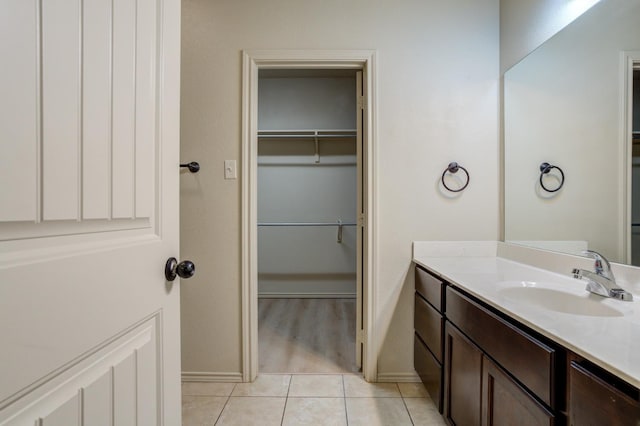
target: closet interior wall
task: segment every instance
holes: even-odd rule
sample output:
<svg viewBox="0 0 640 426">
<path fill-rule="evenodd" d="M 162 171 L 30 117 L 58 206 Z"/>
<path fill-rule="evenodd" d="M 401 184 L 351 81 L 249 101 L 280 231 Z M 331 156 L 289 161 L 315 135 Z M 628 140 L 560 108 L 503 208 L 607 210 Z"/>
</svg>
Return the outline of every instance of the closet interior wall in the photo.
<svg viewBox="0 0 640 426">
<path fill-rule="evenodd" d="M 258 96 L 258 277 L 259 297 L 355 297 L 356 273 L 356 227 L 352 225 L 342 227 L 341 243 L 338 239 L 338 226 L 290 226 L 297 223 L 336 223 L 355 224 L 357 196 L 356 179 L 356 136 L 337 136 L 316 138 L 308 136 L 308 132 L 345 131 L 356 131 L 356 87 L 355 70 L 343 71 L 261 70 L 259 75 Z M 287 133 L 287 137 L 259 137 L 266 132 Z M 307 136 L 293 136 L 298 130 Z"/>
</svg>

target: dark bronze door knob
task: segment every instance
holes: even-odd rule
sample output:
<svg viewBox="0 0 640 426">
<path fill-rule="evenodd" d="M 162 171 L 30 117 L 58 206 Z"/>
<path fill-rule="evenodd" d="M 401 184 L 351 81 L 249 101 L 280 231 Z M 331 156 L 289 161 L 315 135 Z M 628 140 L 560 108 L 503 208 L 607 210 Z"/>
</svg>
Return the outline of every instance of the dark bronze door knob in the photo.
<svg viewBox="0 0 640 426">
<path fill-rule="evenodd" d="M 195 266 L 193 262 L 188 260 L 183 261 L 179 263 L 176 258 L 172 257 L 167 260 L 165 267 L 165 276 L 168 281 L 174 281 L 177 275 L 186 279 L 192 277 L 195 273 Z"/>
</svg>

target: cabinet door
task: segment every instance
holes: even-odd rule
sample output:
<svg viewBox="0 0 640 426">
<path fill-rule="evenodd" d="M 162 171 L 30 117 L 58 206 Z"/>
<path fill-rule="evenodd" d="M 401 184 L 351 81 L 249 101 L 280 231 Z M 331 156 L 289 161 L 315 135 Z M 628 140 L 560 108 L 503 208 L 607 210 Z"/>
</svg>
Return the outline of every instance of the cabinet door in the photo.
<svg viewBox="0 0 640 426">
<path fill-rule="evenodd" d="M 462 426 L 475 426 L 480 425 L 480 416 L 482 368 L 482 352 L 447 320 L 445 328 L 445 416 L 451 424 Z"/>
<path fill-rule="evenodd" d="M 490 426 L 511 425 L 530 426 L 554 425 L 554 416 L 532 397 L 499 367 L 484 355 L 482 363 L 482 426 Z"/>
<path fill-rule="evenodd" d="M 640 403 L 638 399 L 638 390 L 596 367 L 585 363 L 571 362 L 569 370 L 569 413 L 570 425 L 636 425 L 640 424 Z"/>
</svg>

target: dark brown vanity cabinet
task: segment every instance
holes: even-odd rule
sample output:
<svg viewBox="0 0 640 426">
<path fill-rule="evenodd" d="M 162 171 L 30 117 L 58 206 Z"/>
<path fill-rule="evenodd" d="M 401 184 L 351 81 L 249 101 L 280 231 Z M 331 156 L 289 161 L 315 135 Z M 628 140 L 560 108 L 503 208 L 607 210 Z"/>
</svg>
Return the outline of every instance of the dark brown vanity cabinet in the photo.
<svg viewBox="0 0 640 426">
<path fill-rule="evenodd" d="M 555 420 L 550 407 L 554 404 L 554 364 L 557 351 L 519 329 L 455 289 L 448 287 L 446 291 L 445 364 L 445 403 L 444 416 L 453 425 L 555 425 Z"/>
<path fill-rule="evenodd" d="M 442 311 L 444 282 L 436 277 L 430 274 L 420 267 L 415 267 L 415 306 L 414 327 L 415 331 L 414 338 L 414 367 L 420 377 L 433 401 L 441 413 L 443 405 L 442 394 L 443 384 L 442 380 L 443 374 L 442 368 L 443 354 L 442 346 L 444 321 Z"/>
<path fill-rule="evenodd" d="M 415 324 L 415 368 L 448 423 L 461 426 L 516 425 L 532 426 L 640 425 L 640 390 L 609 372 L 534 331 L 475 297 L 416 266 Z"/>
<path fill-rule="evenodd" d="M 609 425 L 613 426 L 640 425 L 640 399 L 639 390 L 590 362 L 572 354 L 568 362 L 568 399 L 569 425 Z"/>
<path fill-rule="evenodd" d="M 445 400 L 444 417 L 453 425 L 520 425 L 525 426 L 554 425 L 554 416 L 495 363 L 479 348 L 450 323 L 447 323 L 445 334 Z"/>
</svg>

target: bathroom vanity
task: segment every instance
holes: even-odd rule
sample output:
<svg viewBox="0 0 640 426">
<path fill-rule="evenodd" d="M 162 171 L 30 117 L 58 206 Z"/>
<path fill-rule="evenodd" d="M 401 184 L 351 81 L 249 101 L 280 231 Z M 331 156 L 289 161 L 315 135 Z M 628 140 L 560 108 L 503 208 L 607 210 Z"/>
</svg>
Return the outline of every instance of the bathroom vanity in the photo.
<svg viewBox="0 0 640 426">
<path fill-rule="evenodd" d="M 640 423 L 640 343 L 640 304 L 599 297 L 584 291 L 584 282 L 562 275 L 493 255 L 451 256 L 423 256 L 414 252 L 415 270 L 415 313 L 414 364 L 431 397 L 450 424 L 467 426 L 501 424 L 536 425 L 635 425 Z"/>
</svg>

